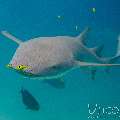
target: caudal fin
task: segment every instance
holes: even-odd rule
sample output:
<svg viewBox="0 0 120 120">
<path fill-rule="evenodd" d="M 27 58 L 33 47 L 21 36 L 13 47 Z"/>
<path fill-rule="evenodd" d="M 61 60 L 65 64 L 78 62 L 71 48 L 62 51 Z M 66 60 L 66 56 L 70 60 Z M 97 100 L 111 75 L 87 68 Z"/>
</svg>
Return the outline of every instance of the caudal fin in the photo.
<svg viewBox="0 0 120 120">
<path fill-rule="evenodd" d="M 106 63 L 115 63 L 119 58 L 120 60 L 120 34 L 118 37 L 118 43 L 117 50 L 115 56 L 107 60 L 109 61 Z"/>
<path fill-rule="evenodd" d="M 118 37 L 118 44 L 116 56 L 120 56 L 120 34 Z"/>
<path fill-rule="evenodd" d="M 21 40 L 12 35 L 6 31 L 1 31 L 1 34 L 10 39 L 18 44 L 21 44 L 23 42 Z"/>
</svg>

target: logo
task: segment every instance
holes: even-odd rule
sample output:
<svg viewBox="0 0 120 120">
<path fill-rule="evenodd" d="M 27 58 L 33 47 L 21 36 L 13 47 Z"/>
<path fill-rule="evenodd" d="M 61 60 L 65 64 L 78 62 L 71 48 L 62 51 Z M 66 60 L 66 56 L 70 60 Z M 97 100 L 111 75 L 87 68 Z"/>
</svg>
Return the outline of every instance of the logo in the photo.
<svg viewBox="0 0 120 120">
<path fill-rule="evenodd" d="M 98 119 L 103 120 L 101 119 L 106 120 L 120 120 L 120 105 L 109 105 L 95 104 L 88 104 L 88 112 L 89 116 L 88 114 L 88 119 L 93 120 L 97 120 Z"/>
</svg>

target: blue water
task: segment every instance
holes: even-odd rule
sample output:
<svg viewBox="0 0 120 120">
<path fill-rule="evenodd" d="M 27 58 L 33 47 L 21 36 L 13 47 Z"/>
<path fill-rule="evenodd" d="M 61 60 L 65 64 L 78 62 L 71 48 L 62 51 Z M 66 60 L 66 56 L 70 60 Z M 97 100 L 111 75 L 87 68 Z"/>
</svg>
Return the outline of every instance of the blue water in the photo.
<svg viewBox="0 0 120 120">
<path fill-rule="evenodd" d="M 112 104 L 111 105 L 115 104 L 120 103 L 120 68 L 112 68 L 109 74 L 105 74 L 104 69 L 99 69 L 96 76 L 96 80 L 91 80 L 89 72 L 84 71 L 80 69 L 73 71 L 65 76 L 64 79 L 67 86 L 63 89 L 57 89 L 45 84 L 38 80 L 29 80 L 24 78 L 20 75 L 6 68 L 5 65 L 8 64 L 14 53 L 17 47 L 17 44 L 4 37 L 0 34 L 0 120 L 88 120 L 88 110 L 87 105 L 90 103 Z M 87 43 L 88 47 L 92 46 L 104 44 L 103 56 L 113 56 L 115 53 L 117 45 L 117 38 L 120 32 L 120 4 L 119 0 L 0 0 L 0 30 L 6 30 L 13 34 L 24 41 L 39 36 L 48 36 L 65 35 L 76 36 L 87 26 L 91 27 L 91 31 L 88 36 Z M 41 107 L 38 112 L 34 112 L 26 109 L 21 100 L 21 93 L 20 95 L 21 86 L 22 86 L 29 90 L 40 103 Z M 94 13 L 90 10 L 94 7 L 96 8 L 96 13 Z M 76 31 L 75 26 L 79 26 Z M 62 18 L 58 18 L 59 15 Z"/>
</svg>

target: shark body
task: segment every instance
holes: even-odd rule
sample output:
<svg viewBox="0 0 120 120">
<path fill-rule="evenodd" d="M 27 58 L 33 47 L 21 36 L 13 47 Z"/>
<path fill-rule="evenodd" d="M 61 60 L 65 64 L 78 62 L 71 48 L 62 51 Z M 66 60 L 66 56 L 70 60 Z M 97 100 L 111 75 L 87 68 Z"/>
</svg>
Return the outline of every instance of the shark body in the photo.
<svg viewBox="0 0 120 120">
<path fill-rule="evenodd" d="M 23 41 L 18 39 L 6 31 L 2 31 L 1 33 L 8 38 L 12 40 L 18 44 L 19 45 L 11 61 L 10 62 L 11 68 L 24 75 L 31 77 L 38 77 L 44 79 L 58 79 L 62 77 L 68 71 L 77 67 L 86 67 L 109 66 L 120 66 L 120 64 L 114 64 L 114 63 L 120 56 L 120 38 L 118 44 L 118 48 L 115 57 L 105 58 L 100 57 L 99 53 L 100 53 L 102 49 L 101 45 L 100 47 L 89 48 L 84 44 L 84 40 L 86 35 L 89 30 L 89 28 L 87 28 L 76 37 L 66 36 L 46 37 L 40 37 L 28 40 L 28 41 L 23 42 Z M 19 66 L 19 65 L 30 66 L 30 67 L 26 69 L 18 70 L 15 68 Z M 92 72 L 95 73 L 95 71 Z"/>
</svg>

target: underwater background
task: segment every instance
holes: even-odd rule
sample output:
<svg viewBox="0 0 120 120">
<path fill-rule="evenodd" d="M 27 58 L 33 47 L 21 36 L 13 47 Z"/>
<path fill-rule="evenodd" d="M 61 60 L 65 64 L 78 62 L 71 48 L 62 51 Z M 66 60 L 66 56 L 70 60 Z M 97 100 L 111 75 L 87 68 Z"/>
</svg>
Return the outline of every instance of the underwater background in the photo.
<svg viewBox="0 0 120 120">
<path fill-rule="evenodd" d="M 75 70 L 67 74 L 64 78 L 66 86 L 64 89 L 57 89 L 47 84 L 43 84 L 40 80 L 31 80 L 27 79 L 20 75 L 6 68 L 6 64 L 8 64 L 12 57 L 17 47 L 17 44 L 8 39 L 1 35 L 0 36 L 0 120 L 88 120 L 88 104 L 92 104 L 113 105 L 120 104 L 120 68 L 116 67 L 112 68 L 109 73 L 105 73 L 105 68 L 99 68 L 97 72 L 95 80 L 91 80 L 89 71 L 80 69 Z M 118 36 L 120 33 L 120 0 L 0 0 L 0 30 L 6 30 L 24 41 L 28 40 L 28 39 L 40 36 L 55 36 L 60 35 L 77 36 L 85 27 L 89 26 L 91 30 L 87 38 L 87 44 L 89 48 L 94 46 L 103 44 L 104 48 L 101 54 L 106 57 L 115 55 L 118 40 Z M 39 101 L 40 105 L 40 111 L 35 111 L 27 110 L 23 104 L 21 98 L 21 92 L 20 94 L 21 87 L 25 88 Z M 94 7 L 97 11 L 91 11 Z"/>
</svg>

